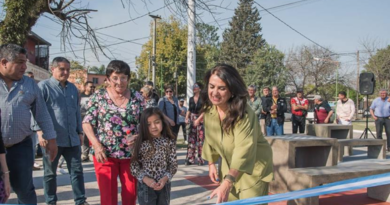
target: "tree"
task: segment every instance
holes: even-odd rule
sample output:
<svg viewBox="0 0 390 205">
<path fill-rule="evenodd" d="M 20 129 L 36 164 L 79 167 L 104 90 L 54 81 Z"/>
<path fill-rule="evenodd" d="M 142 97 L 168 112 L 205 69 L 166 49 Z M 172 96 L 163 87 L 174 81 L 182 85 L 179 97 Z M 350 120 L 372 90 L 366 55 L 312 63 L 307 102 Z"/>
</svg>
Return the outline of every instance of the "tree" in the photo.
<svg viewBox="0 0 390 205">
<path fill-rule="evenodd" d="M 6 0 L 1 2 L 3 10 L 5 14 L 4 20 L 0 24 L 0 44 L 11 43 L 18 44 L 24 46 L 28 33 L 35 24 L 39 18 L 46 14 L 48 15 L 45 16 L 62 25 L 61 40 L 64 50 L 68 47 L 72 51 L 72 43 L 78 38 L 84 45 L 84 49 L 90 48 L 97 58 L 100 50 L 105 56 L 105 49 L 109 49 L 103 43 L 99 41 L 94 29 L 90 25 L 88 20 L 89 18 L 88 14 L 91 12 L 97 12 L 97 10 L 89 9 L 88 5 L 83 5 L 81 0 L 78 1 L 74 0 Z M 164 0 L 165 5 L 170 7 L 178 13 L 184 14 L 187 8 L 188 8 L 187 1 Z M 199 0 L 197 3 L 197 11 L 206 11 L 212 15 L 214 15 L 213 9 L 217 7 L 211 1 L 207 0 Z M 130 7 L 134 5 L 135 1 L 131 0 L 121 0 L 123 7 L 125 7 L 124 1 Z M 141 0 L 137 0 L 146 6 L 152 2 Z"/>
<path fill-rule="evenodd" d="M 177 73 L 178 91 L 179 94 L 186 93 L 187 71 L 187 26 L 180 23 L 179 19 L 172 17 L 168 19 L 162 19 L 157 25 L 156 54 L 156 83 L 155 87 L 160 89 L 161 95 L 162 93 L 164 84 L 168 84 L 175 85 L 176 81 L 173 77 L 175 72 Z M 197 36 L 199 40 L 205 42 L 201 45 L 198 45 L 196 49 L 197 53 L 197 58 L 196 71 L 197 79 L 202 80 L 205 72 L 211 66 L 211 62 L 215 62 L 217 58 L 218 50 L 216 46 L 218 43 L 216 39 L 212 37 L 216 31 L 213 27 L 206 25 L 202 25 L 204 28 L 208 28 L 209 32 L 204 32 L 201 36 Z M 144 44 L 140 55 L 136 60 L 138 67 L 139 65 L 138 74 L 143 80 L 147 76 L 149 65 L 149 57 L 152 50 L 152 39 Z"/>
<path fill-rule="evenodd" d="M 340 85 L 346 82 L 346 78 L 347 74 L 339 70 L 340 65 L 335 56 L 327 49 L 323 49 L 313 45 L 314 46 L 303 46 L 296 48 L 297 49 L 292 48 L 289 53 L 286 60 L 286 67 L 288 72 L 287 77 L 287 81 L 289 86 L 295 89 L 300 88 L 304 89 L 306 94 L 319 94 L 319 89 L 326 87 L 336 84 L 336 79 Z M 313 85 L 309 88 L 308 85 Z"/>
<path fill-rule="evenodd" d="M 175 80 L 173 77 L 175 72 L 177 72 L 179 93 L 184 93 L 186 84 L 186 73 L 187 45 L 187 28 L 181 24 L 179 20 L 173 17 L 166 20 L 162 19 L 157 25 L 156 52 L 156 83 L 155 87 L 160 89 L 162 91 L 164 84 L 174 84 Z M 147 76 L 147 70 L 149 67 L 149 53 L 151 53 L 153 43 L 151 38 L 149 41 L 144 44 L 140 55 L 137 59 L 137 64 L 139 66 L 138 72 L 139 76 Z"/>
<path fill-rule="evenodd" d="M 97 10 L 80 7 L 82 8 L 75 8 L 71 5 L 76 2 L 73 0 L 67 1 L 63 0 L 40 0 L 14 1 L 9 0 L 4 1 L 3 8 L 6 14 L 4 19 L 0 24 L 0 44 L 11 43 L 20 44 L 22 47 L 25 43 L 26 39 L 28 33 L 35 24 L 42 14 L 47 13 L 56 18 L 52 19 L 58 23 L 62 23 L 63 27 L 61 34 L 62 41 L 70 44 L 71 40 L 70 37 L 73 36 L 82 40 L 96 51 L 97 47 L 101 49 L 100 44 L 97 40 L 94 30 L 88 25 L 88 14 Z"/>
<path fill-rule="evenodd" d="M 376 90 L 378 90 L 382 88 L 388 89 L 390 85 L 390 45 L 389 45 L 385 48 L 379 49 L 375 52 L 372 51 L 372 50 L 368 52 L 370 57 L 368 63 L 364 66 L 366 70 L 366 71 L 371 72 L 375 74 L 376 82 Z"/>
<path fill-rule="evenodd" d="M 247 85 L 255 85 L 260 88 L 257 92 L 261 92 L 262 88 L 266 86 L 270 87 L 277 86 L 282 93 L 285 89 L 286 83 L 286 69 L 283 62 L 284 60 L 284 54 L 271 45 L 266 44 L 263 48 L 257 50 L 250 65 L 248 65 L 247 71 L 247 75 L 245 75 L 244 80 Z"/>
<path fill-rule="evenodd" d="M 104 75 L 106 73 L 106 69 L 104 65 L 99 66 L 101 67 L 93 66 L 89 68 L 88 69 L 89 72 L 92 73 Z"/>
<path fill-rule="evenodd" d="M 235 10 L 235 13 L 231 21 L 229 21 L 229 27 L 223 33 L 223 41 L 221 45 L 221 61 L 228 63 L 236 67 L 242 76 L 245 76 L 245 71 L 248 66 L 252 61 L 253 55 L 256 51 L 264 46 L 265 41 L 263 38 L 261 33 L 262 29 L 259 22 L 261 18 L 260 17 L 259 12 L 257 8 L 253 6 L 253 0 L 240 0 L 238 6 Z"/>
<path fill-rule="evenodd" d="M 197 70 L 196 75 L 196 79 L 202 80 L 206 71 L 216 65 L 219 61 L 220 49 L 220 45 L 218 33 L 217 34 L 218 29 L 217 27 L 203 23 L 199 23 L 196 25 L 197 31 L 197 40 L 196 38 L 197 46 L 197 62 L 196 66 Z"/>
<path fill-rule="evenodd" d="M 219 44 L 219 37 L 217 32 L 218 30 L 218 28 L 214 26 L 208 24 L 202 23 L 197 23 L 196 26 L 196 34 L 197 36 L 196 41 L 197 45 L 202 46 L 209 46 L 207 45 L 214 46 L 218 46 Z"/>
<path fill-rule="evenodd" d="M 79 61 L 71 60 L 70 63 L 70 69 L 73 70 L 83 70 L 84 68 L 84 67 Z"/>
</svg>

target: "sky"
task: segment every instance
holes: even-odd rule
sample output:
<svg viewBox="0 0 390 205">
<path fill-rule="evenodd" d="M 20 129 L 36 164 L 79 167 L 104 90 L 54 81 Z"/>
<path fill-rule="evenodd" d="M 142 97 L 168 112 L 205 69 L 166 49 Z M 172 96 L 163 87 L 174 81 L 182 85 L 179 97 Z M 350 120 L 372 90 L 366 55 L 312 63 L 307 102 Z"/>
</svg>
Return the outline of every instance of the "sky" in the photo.
<svg viewBox="0 0 390 205">
<path fill-rule="evenodd" d="M 266 41 L 283 52 L 288 52 L 291 48 L 306 45 L 314 44 L 296 32 L 297 31 L 320 45 L 328 48 L 335 53 L 354 53 L 358 50 L 363 50 L 362 43 L 365 39 L 377 40 L 383 47 L 390 43 L 390 27 L 389 23 L 390 15 L 388 11 L 390 4 L 390 0 L 277 0 L 254 0 L 265 8 L 281 7 L 268 10 L 281 20 L 279 20 L 262 9 L 259 5 L 254 4 L 260 11 L 262 31 L 263 36 Z M 148 1 L 147 7 L 141 0 L 132 0 L 133 5 L 123 7 L 121 1 L 93 0 L 84 0 L 79 4 L 99 11 L 91 13 L 89 21 L 92 28 L 101 28 L 136 18 L 135 20 L 121 25 L 98 30 L 98 36 L 105 45 L 113 44 L 124 40 L 141 39 L 137 43 L 144 44 L 150 37 L 150 27 L 152 19 L 147 15 L 150 11 L 155 15 L 159 15 L 163 18 L 167 18 L 172 15 L 177 15 L 174 6 L 164 7 L 163 0 Z M 73 60 L 84 61 L 82 51 L 78 51 L 75 55 L 67 49 L 65 53 L 62 47 L 59 35 L 62 27 L 42 15 L 32 30 L 52 44 L 50 49 L 51 57 L 64 56 Z M 229 26 L 228 22 L 234 14 L 234 10 L 238 4 L 238 0 L 214 0 L 213 5 L 219 5 L 224 8 L 214 7 L 214 18 L 210 13 L 203 11 L 198 11 L 199 18 L 204 22 L 219 27 L 220 40 L 222 40 L 222 32 Z M 128 62 L 132 70 L 135 69 L 135 57 L 141 54 L 142 45 L 130 43 L 124 43 L 109 47 L 112 53 L 108 52 L 110 57 Z M 356 54 L 340 56 L 341 70 L 353 72 L 357 67 Z M 86 50 L 86 65 L 94 66 L 107 65 L 110 59 L 102 55 L 97 59 L 91 51 Z M 75 50 L 82 48 L 81 43 L 75 39 L 72 43 Z M 50 13 L 44 15 L 50 17 Z M 361 61 L 365 59 L 362 55 Z M 289 27 L 280 21 L 285 22 Z"/>
</svg>

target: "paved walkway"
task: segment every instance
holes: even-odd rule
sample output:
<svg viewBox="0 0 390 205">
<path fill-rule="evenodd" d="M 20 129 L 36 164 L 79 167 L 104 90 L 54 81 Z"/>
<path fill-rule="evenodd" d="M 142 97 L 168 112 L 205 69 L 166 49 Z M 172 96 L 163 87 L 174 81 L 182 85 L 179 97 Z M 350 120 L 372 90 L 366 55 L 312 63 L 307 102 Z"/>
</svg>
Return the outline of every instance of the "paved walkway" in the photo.
<svg viewBox="0 0 390 205">
<path fill-rule="evenodd" d="M 184 166 L 184 163 L 186 151 L 185 149 L 178 150 L 179 169 L 173 180 L 172 184 L 171 199 L 171 204 L 176 205 L 212 204 L 216 200 L 207 200 L 207 197 L 215 187 L 208 178 L 208 165 L 199 166 L 195 165 L 189 166 Z M 83 163 L 87 200 L 91 204 L 100 204 L 99 192 L 96 180 L 94 167 L 92 162 L 87 163 Z M 57 176 L 58 188 L 58 204 L 73 204 L 73 197 L 68 174 L 61 174 Z M 39 204 L 44 204 L 43 187 L 43 171 L 34 171 L 34 182 L 36 189 Z M 352 195 L 350 193 L 346 193 L 343 199 L 344 204 L 364 204 L 362 200 L 362 192 L 361 190 Z M 366 159 L 366 148 L 355 148 L 355 156 L 345 158 L 345 161 L 358 160 L 362 160 Z M 339 199 L 343 194 L 341 193 L 333 197 L 327 196 L 322 197 L 321 204 L 336 205 L 328 198 Z M 291 123 L 287 122 L 285 125 L 285 133 L 291 133 Z M 14 204 L 17 203 L 15 194 L 12 194 L 8 203 Z M 376 201 L 371 201 L 365 204 L 389 204 L 387 203 L 380 203 Z M 281 205 L 287 204 L 282 202 L 280 203 L 270 204 L 272 205 Z M 354 138 L 358 138 L 361 134 L 358 133 L 354 134 Z M 38 158 L 37 163 L 42 164 L 42 160 Z M 120 196 L 118 193 L 118 198 L 120 201 Z M 358 199 L 360 202 L 354 201 Z M 120 184 L 119 179 L 117 184 Z M 353 200 L 347 203 L 348 200 Z"/>
</svg>

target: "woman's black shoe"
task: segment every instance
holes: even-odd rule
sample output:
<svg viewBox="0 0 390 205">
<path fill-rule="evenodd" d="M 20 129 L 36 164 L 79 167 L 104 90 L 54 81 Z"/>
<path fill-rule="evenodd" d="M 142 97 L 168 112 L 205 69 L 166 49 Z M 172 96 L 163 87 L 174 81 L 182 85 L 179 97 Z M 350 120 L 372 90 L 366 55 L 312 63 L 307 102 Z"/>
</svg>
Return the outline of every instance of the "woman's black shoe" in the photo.
<svg viewBox="0 0 390 205">
<path fill-rule="evenodd" d="M 185 166 L 188 166 L 193 164 L 191 163 L 190 162 L 186 160 L 185 162 Z"/>
<path fill-rule="evenodd" d="M 204 163 L 200 161 L 198 163 L 199 166 L 202 166 Z"/>
</svg>

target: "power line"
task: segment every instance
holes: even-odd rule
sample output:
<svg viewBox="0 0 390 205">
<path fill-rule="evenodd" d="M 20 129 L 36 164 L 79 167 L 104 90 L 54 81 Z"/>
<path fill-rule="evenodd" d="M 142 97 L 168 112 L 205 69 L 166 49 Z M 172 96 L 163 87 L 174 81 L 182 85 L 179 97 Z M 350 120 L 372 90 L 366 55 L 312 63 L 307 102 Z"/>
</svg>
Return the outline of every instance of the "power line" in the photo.
<svg viewBox="0 0 390 205">
<path fill-rule="evenodd" d="M 296 4 L 303 3 L 301 2 L 314 1 L 312 0 L 299 0 L 301 1 L 290 2 L 292 3 L 283 4 L 276 6 L 268 8 L 268 10 L 272 10 L 285 7 L 288 6 L 290 6 Z M 226 18 L 217 20 L 220 21 L 230 20 L 232 18 L 230 17 Z M 263 10 L 259 10 L 259 12 L 266 11 L 264 8 Z M 211 21 L 213 22 L 206 23 L 209 24 L 214 22 L 216 21 Z M 234 10 L 235 9 L 231 9 L 233 12 Z M 230 9 L 226 9 L 229 10 L 231 10 Z"/>
<path fill-rule="evenodd" d="M 144 45 L 139 43 L 137 43 L 133 41 L 141 40 L 149 38 L 149 35 L 148 37 L 144 37 L 130 40 L 126 40 L 112 44 L 101 46 L 101 48 L 105 48 L 116 45 L 124 43 L 132 43 L 140 45 Z M 77 51 L 91 50 L 94 48 L 87 48 L 85 49 L 81 49 L 69 51 L 54 53 L 53 53 L 50 55 L 60 54 L 72 52 Z"/>
<path fill-rule="evenodd" d="M 276 16 L 267 9 L 261 5 L 257 2 L 254 1 L 254 3 L 261 7 L 263 9 L 275 18 L 281 22 L 294 31 L 300 35 L 314 44 L 325 50 L 329 51 L 332 54 L 337 54 L 324 47 L 308 37 L 303 34 L 297 30 L 295 29 L 291 26 Z"/>
<path fill-rule="evenodd" d="M 121 25 L 127 23 L 134 21 L 143 17 L 147 16 L 151 13 L 153 13 L 157 11 L 161 10 L 165 8 L 169 5 L 173 3 L 173 2 L 171 3 L 166 5 L 162 7 L 152 11 L 148 13 L 137 17 L 126 21 L 110 25 L 98 28 L 93 29 L 96 30 L 94 31 L 99 30 L 109 28 Z"/>
</svg>

